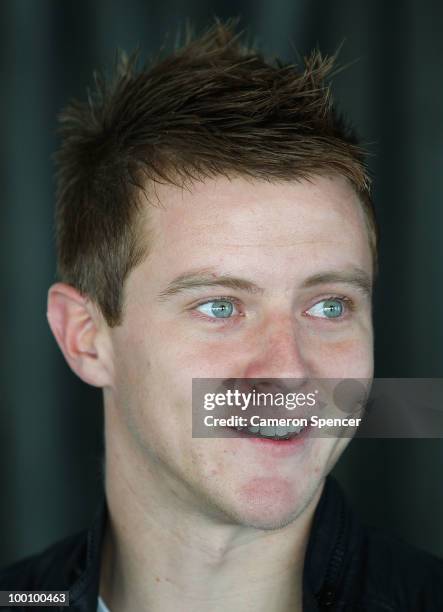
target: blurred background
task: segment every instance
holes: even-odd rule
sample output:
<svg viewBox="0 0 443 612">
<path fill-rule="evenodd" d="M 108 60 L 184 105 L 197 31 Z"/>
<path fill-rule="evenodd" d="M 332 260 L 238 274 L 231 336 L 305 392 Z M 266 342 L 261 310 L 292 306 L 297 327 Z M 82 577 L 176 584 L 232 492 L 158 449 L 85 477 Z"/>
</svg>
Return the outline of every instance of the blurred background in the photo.
<svg viewBox="0 0 443 612">
<path fill-rule="evenodd" d="M 199 32 L 212 23 L 214 15 L 222 19 L 240 16 L 240 25 L 259 43 L 264 53 L 295 61 L 294 47 L 302 56 L 318 45 L 323 52 L 331 53 L 345 40 L 340 56 L 342 65 L 358 60 L 337 76 L 333 89 L 338 106 L 350 117 L 373 154 L 370 164 L 375 180 L 374 197 L 382 232 L 380 273 L 375 299 L 376 376 L 383 377 L 443 377 L 443 36 L 443 3 L 426 0 L 330 0 L 254 0 L 232 1 L 128 0 L 124 2 L 97 0 L 3 0 L 0 4 L 1 137 L 0 141 L 1 205 L 0 209 L 1 315 L 0 372 L 1 381 L 0 430 L 0 566 L 34 552 L 88 524 L 96 505 L 101 475 L 102 415 L 100 391 L 83 385 L 67 368 L 46 323 L 46 298 L 48 286 L 56 279 L 53 228 L 54 184 L 51 156 L 57 146 L 56 115 L 71 97 L 84 97 L 94 69 L 113 66 L 117 46 L 129 51 L 140 45 L 143 59 L 156 52 L 168 33 L 173 44 L 176 31 L 189 18 Z M 372 440 L 353 440 L 334 471 L 363 520 L 381 527 L 416 545 L 443 556 L 443 439 Z"/>
</svg>

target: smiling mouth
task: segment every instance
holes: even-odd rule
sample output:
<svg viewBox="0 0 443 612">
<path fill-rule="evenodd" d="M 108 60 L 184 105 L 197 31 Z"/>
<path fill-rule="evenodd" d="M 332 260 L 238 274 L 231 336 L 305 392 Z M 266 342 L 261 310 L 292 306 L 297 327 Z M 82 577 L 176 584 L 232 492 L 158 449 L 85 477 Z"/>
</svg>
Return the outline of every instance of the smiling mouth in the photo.
<svg viewBox="0 0 443 612">
<path fill-rule="evenodd" d="M 309 427 L 305 426 L 294 426 L 292 425 L 287 427 L 281 426 L 258 426 L 239 427 L 232 427 L 228 428 L 243 436 L 273 440 L 290 440 L 297 437 Z"/>
</svg>

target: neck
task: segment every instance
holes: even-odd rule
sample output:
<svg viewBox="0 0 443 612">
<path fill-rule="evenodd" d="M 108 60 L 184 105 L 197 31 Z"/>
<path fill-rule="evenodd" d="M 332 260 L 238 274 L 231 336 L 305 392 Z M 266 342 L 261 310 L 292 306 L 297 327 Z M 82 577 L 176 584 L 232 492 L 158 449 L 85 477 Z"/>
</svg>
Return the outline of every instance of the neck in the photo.
<svg viewBox="0 0 443 612">
<path fill-rule="evenodd" d="M 185 612 L 198 612 L 209 609 L 215 612 L 265 611 L 282 612 L 302 610 L 302 579 L 305 554 L 314 511 L 322 491 L 322 485 L 303 512 L 291 523 L 280 529 L 264 530 L 236 523 L 229 518 L 208 512 L 201 502 L 192 503 L 188 491 L 181 491 L 171 474 L 160 465 L 153 467 L 144 458 L 141 450 L 132 446 L 129 453 L 118 445 L 118 436 L 108 437 L 106 452 L 106 493 L 109 512 L 109 520 L 102 553 L 100 593 L 110 610 L 165 612 L 179 609 Z"/>
</svg>

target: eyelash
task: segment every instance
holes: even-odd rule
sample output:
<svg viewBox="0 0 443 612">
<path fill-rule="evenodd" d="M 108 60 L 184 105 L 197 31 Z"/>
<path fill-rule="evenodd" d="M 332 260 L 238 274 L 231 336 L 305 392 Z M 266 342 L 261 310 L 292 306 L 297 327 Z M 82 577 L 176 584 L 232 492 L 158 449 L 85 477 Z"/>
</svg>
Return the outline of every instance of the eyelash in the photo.
<svg viewBox="0 0 443 612">
<path fill-rule="evenodd" d="M 224 326 L 237 322 L 237 318 L 246 316 L 241 311 L 240 305 L 241 303 L 239 299 L 229 296 L 217 296 L 203 300 L 189 308 L 196 317 L 201 318 L 208 322 Z M 237 309 L 240 310 L 239 314 L 234 316 L 225 318 L 209 317 L 197 311 L 196 308 L 214 301 L 227 301 L 232 302 Z M 352 299 L 346 296 L 336 295 L 331 295 L 322 298 L 313 303 L 307 310 L 309 310 L 318 303 L 326 301 L 341 301 L 345 309 L 343 315 L 335 318 L 323 318 L 312 315 L 306 314 L 306 310 L 303 314 L 312 319 L 318 319 L 334 323 L 345 320 L 346 316 L 355 310 L 355 304 Z"/>
</svg>

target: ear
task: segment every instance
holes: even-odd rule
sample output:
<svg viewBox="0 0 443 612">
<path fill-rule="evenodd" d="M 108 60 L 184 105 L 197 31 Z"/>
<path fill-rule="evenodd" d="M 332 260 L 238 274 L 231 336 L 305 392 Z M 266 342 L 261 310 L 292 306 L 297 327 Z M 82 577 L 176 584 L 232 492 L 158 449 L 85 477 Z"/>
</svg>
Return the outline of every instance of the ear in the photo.
<svg viewBox="0 0 443 612">
<path fill-rule="evenodd" d="M 99 309 L 93 304 L 89 298 L 84 296 L 73 287 L 64 283 L 56 283 L 50 287 L 48 294 L 47 316 L 50 328 L 70 368 L 85 382 L 94 386 L 103 387 L 111 385 L 113 377 L 112 345 L 109 337 L 107 325 Z"/>
</svg>

